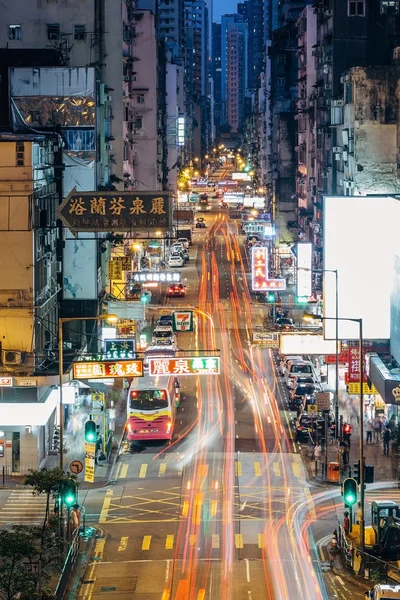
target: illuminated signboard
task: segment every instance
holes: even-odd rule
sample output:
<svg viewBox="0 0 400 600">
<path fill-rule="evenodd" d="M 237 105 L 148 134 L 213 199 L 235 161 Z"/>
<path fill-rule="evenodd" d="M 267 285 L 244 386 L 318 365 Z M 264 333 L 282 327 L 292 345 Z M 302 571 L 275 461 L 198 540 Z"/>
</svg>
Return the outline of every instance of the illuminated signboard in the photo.
<svg viewBox="0 0 400 600">
<path fill-rule="evenodd" d="M 133 359 L 135 356 L 135 341 L 132 339 L 104 339 L 105 349 L 105 353 L 106 359 Z"/>
<path fill-rule="evenodd" d="M 130 279 L 136 282 L 170 282 L 181 282 L 181 272 L 171 272 L 164 271 L 160 272 L 133 272 Z"/>
<path fill-rule="evenodd" d="M 121 361 L 99 362 L 82 362 L 73 364 L 73 373 L 74 379 L 90 379 L 94 378 L 98 379 L 107 378 L 134 377 L 139 377 L 143 376 L 143 360 L 119 360 Z"/>
<path fill-rule="evenodd" d="M 252 291 L 281 291 L 286 289 L 286 280 L 282 279 L 268 279 L 268 247 L 252 247 Z"/>
<path fill-rule="evenodd" d="M 297 274 L 297 296 L 300 297 L 311 296 L 312 292 L 312 288 L 311 284 L 312 280 L 312 274 L 311 270 L 312 262 L 312 243 L 297 243 L 297 265 L 298 269 Z"/>
<path fill-rule="evenodd" d="M 189 357 L 187 358 L 149 358 L 149 375 L 153 376 L 164 375 L 205 375 L 214 374 L 216 375 L 220 373 L 220 357 Z"/>
<path fill-rule="evenodd" d="M 251 176 L 247 173 L 238 172 L 234 172 L 233 174 L 232 172 L 232 180 L 245 181 L 251 181 Z"/>
<path fill-rule="evenodd" d="M 0 377 L 0 387 L 10 387 L 13 385 L 13 381 L 12 377 Z"/>
<path fill-rule="evenodd" d="M 177 120 L 177 129 L 178 145 L 182 147 L 185 143 L 185 118 L 184 116 L 180 116 Z"/>
</svg>

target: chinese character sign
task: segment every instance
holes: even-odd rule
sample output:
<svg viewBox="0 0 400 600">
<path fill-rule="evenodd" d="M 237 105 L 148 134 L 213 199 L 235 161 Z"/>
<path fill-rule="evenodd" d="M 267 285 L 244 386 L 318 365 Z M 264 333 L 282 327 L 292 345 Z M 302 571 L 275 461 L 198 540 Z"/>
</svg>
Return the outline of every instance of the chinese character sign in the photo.
<svg viewBox="0 0 400 600">
<path fill-rule="evenodd" d="M 149 358 L 149 375 L 153 376 L 164 375 L 172 375 L 176 376 L 181 375 L 199 375 L 220 374 L 220 357 L 189 357 L 187 358 Z"/>
<path fill-rule="evenodd" d="M 133 359 L 135 355 L 135 341 L 132 339 L 105 339 L 104 342 L 106 359 Z"/>
<path fill-rule="evenodd" d="M 268 280 L 268 248 L 264 247 L 254 247 L 251 249 L 252 253 L 252 287 L 253 291 L 257 291 L 265 289 L 267 278 Z"/>
<path fill-rule="evenodd" d="M 358 347 L 350 347 L 348 353 L 349 353 L 348 366 L 348 382 L 351 383 L 360 381 L 360 356 Z M 365 364 L 366 360 L 365 351 L 363 355 L 364 361 L 364 382 L 367 381 L 366 366 Z"/>
<path fill-rule="evenodd" d="M 139 377 L 143 376 L 143 360 L 120 360 L 113 362 L 81 362 L 73 364 L 73 371 L 74 379 L 92 379 L 128 377 Z"/>
<path fill-rule="evenodd" d="M 181 282 L 181 272 L 171 272 L 163 271 L 161 272 L 132 272 L 131 279 L 136 282 L 163 283 L 177 283 Z"/>
<path fill-rule="evenodd" d="M 170 192 L 79 192 L 72 190 L 59 207 L 58 216 L 71 231 L 129 231 L 141 229 L 149 230 L 154 229 L 166 230 L 172 225 L 172 202 Z"/>
</svg>

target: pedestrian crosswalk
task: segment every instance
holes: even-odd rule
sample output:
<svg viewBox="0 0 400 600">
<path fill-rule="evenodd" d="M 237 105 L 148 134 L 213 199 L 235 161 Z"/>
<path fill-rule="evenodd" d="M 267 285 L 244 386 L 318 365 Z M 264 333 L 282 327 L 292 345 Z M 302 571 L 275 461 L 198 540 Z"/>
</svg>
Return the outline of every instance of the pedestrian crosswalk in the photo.
<svg viewBox="0 0 400 600">
<path fill-rule="evenodd" d="M 33 496 L 31 489 L 17 488 L 10 492 L 7 500 L 0 510 L 0 525 L 11 524 L 41 524 L 45 516 L 46 504 L 46 496 Z"/>
<path fill-rule="evenodd" d="M 168 534 L 162 536 L 144 535 L 140 537 L 133 537 L 125 536 L 116 541 L 119 553 L 129 552 L 130 551 L 147 553 L 153 550 L 159 551 L 160 549 L 173 551 L 175 548 L 177 536 L 173 534 Z M 233 547 L 239 550 L 243 549 L 247 546 L 253 546 L 263 549 L 266 547 L 266 536 L 262 533 L 254 533 L 248 536 L 241 533 L 233 534 L 231 542 Z M 219 549 L 223 542 L 222 540 L 223 536 L 216 533 L 212 533 L 208 535 L 187 534 L 187 539 L 182 540 L 181 536 L 179 537 L 180 543 L 188 541 L 189 546 L 193 547 L 199 544 L 203 547 L 210 547 L 213 549 Z M 224 536 L 224 543 L 226 543 L 226 536 Z"/>
<path fill-rule="evenodd" d="M 260 479 L 268 473 L 269 477 L 279 478 L 284 477 L 286 478 L 291 477 L 299 481 L 304 483 L 306 474 L 301 462 L 301 457 L 296 454 L 289 454 L 285 456 L 285 461 L 279 460 L 269 460 L 267 464 L 263 460 L 245 461 L 234 461 L 234 472 L 239 481 L 242 478 Z M 163 461 L 160 463 L 150 462 L 148 463 L 132 462 L 126 463 L 118 463 L 114 478 L 115 480 L 134 479 L 165 478 L 177 476 L 182 476 L 183 470 L 176 465 L 176 463 Z M 209 466 L 206 462 L 205 464 L 199 464 L 197 468 L 197 476 L 207 478 L 210 474 Z M 289 461 L 286 457 L 290 457 Z"/>
</svg>

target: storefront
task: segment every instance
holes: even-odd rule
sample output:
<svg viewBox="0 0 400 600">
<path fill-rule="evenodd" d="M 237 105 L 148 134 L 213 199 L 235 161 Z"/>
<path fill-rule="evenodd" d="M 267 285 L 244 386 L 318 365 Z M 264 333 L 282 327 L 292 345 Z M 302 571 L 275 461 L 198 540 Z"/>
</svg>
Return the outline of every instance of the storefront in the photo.
<svg viewBox="0 0 400 600">
<path fill-rule="evenodd" d="M 374 387 L 378 390 L 381 400 L 381 404 L 377 406 L 378 414 L 386 407 L 386 416 L 394 414 L 397 418 L 399 416 L 400 396 L 400 375 L 391 372 L 377 354 L 373 353 L 368 355 L 369 361 L 367 361 L 367 371 L 369 380 Z"/>
</svg>

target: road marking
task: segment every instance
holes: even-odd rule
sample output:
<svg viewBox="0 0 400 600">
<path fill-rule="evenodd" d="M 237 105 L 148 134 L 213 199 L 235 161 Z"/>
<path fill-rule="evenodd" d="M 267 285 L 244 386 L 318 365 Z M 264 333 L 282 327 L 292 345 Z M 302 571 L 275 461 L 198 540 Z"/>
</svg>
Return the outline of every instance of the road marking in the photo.
<svg viewBox="0 0 400 600">
<path fill-rule="evenodd" d="M 273 470 L 274 474 L 276 477 L 280 477 L 281 473 L 280 471 L 280 467 L 279 463 L 275 463 L 277 462 L 273 463 Z"/>
<path fill-rule="evenodd" d="M 166 466 L 167 466 L 165 462 L 164 462 L 160 464 L 159 471 L 159 477 L 165 476 L 164 475 L 166 471 Z"/>
<path fill-rule="evenodd" d="M 262 534 L 258 534 L 258 548 L 263 549 L 261 548 L 265 548 L 264 535 Z"/>
<path fill-rule="evenodd" d="M 219 535 L 217 534 L 212 534 L 212 548 L 217 549 L 220 547 Z"/>
<path fill-rule="evenodd" d="M 292 467 L 293 473 L 295 477 L 299 478 L 301 474 L 300 465 L 297 463 L 292 463 Z"/>
<path fill-rule="evenodd" d="M 246 567 L 246 577 L 247 583 L 250 583 L 251 579 L 250 578 L 250 574 L 249 559 L 245 559 Z"/>
<path fill-rule="evenodd" d="M 238 550 L 239 549 L 243 548 L 243 539 L 242 534 L 235 534 L 235 546 Z"/>
<path fill-rule="evenodd" d="M 211 516 L 216 516 L 217 510 L 217 501 L 215 500 L 214 499 L 211 503 Z"/>
<path fill-rule="evenodd" d="M 191 534 L 189 537 L 189 544 L 192 548 L 195 545 L 196 541 L 196 536 L 195 534 Z"/>
<path fill-rule="evenodd" d="M 118 480 L 118 478 L 119 478 L 122 465 L 120 462 L 117 466 L 116 476 L 116 480 Z"/>
<path fill-rule="evenodd" d="M 314 502 L 310 490 L 307 488 L 305 488 L 304 491 L 309 507 L 309 511 L 310 517 L 313 521 L 317 519 L 316 515 Z"/>
<path fill-rule="evenodd" d="M 242 467 L 241 462 L 239 462 L 235 461 L 235 473 L 238 477 L 242 476 Z"/>
<path fill-rule="evenodd" d="M 174 541 L 174 535 L 167 535 L 166 539 L 165 548 L 165 549 L 170 550 L 168 549 L 173 549 Z"/>
<path fill-rule="evenodd" d="M 105 523 L 107 520 L 108 513 L 112 499 L 112 490 L 107 490 L 107 495 L 104 499 L 102 508 L 100 514 L 99 520 L 99 524 Z M 108 494 L 108 492 L 111 492 L 111 494 Z"/>
<path fill-rule="evenodd" d="M 261 467 L 260 462 L 254 462 L 254 472 L 256 477 L 261 476 Z"/>
<path fill-rule="evenodd" d="M 121 537 L 120 542 L 118 549 L 118 552 L 121 552 L 126 550 L 128 542 L 129 537 Z"/>
<path fill-rule="evenodd" d="M 129 464 L 121 464 L 120 474 L 120 478 L 126 478 L 127 476 L 127 475 Z"/>
<path fill-rule="evenodd" d="M 192 517 L 192 523 L 195 524 L 199 525 L 201 521 L 202 506 L 204 499 L 204 497 L 202 493 L 197 493 L 195 497 L 194 508 L 193 514 Z"/>
<path fill-rule="evenodd" d="M 142 464 L 140 470 L 139 474 L 139 478 L 144 478 L 146 477 L 148 465 L 146 464 Z"/>
<path fill-rule="evenodd" d="M 150 549 L 151 539 L 153 537 L 148 535 L 143 537 L 142 548 L 142 550 L 148 550 Z"/>
<path fill-rule="evenodd" d="M 186 517 L 188 514 L 189 507 L 189 503 L 188 501 L 184 501 L 182 511 L 182 516 Z"/>
</svg>

